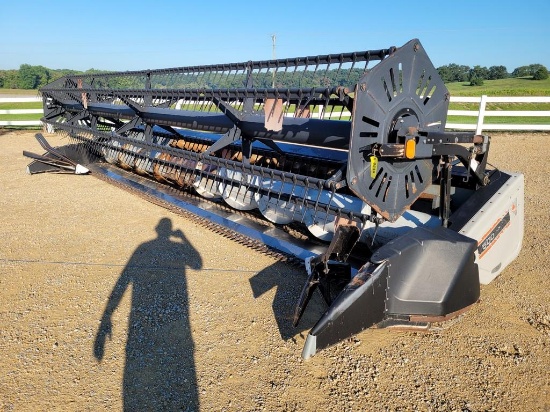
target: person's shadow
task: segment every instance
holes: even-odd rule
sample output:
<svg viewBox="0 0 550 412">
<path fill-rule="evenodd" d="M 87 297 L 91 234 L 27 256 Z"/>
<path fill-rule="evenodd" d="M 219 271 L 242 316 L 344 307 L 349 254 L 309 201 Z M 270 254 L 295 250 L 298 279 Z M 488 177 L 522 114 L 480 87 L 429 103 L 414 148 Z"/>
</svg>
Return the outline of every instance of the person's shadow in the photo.
<svg viewBox="0 0 550 412">
<path fill-rule="evenodd" d="M 125 366 L 123 381 L 123 402 L 125 411 L 169 410 L 167 411 L 197 410 L 199 405 L 194 358 L 194 345 L 191 333 L 189 314 L 189 301 L 185 271 L 186 266 L 196 270 L 202 268 L 202 260 L 199 254 L 187 240 L 181 230 L 172 231 L 172 223 L 170 219 L 162 218 L 156 227 L 158 237 L 139 246 L 132 255 L 114 287 L 106 305 L 94 343 L 94 355 L 99 362 L 103 359 L 106 348 L 106 337 L 112 338 L 111 316 L 119 304 L 126 290 L 131 286 L 131 308 L 129 316 Z"/>
</svg>

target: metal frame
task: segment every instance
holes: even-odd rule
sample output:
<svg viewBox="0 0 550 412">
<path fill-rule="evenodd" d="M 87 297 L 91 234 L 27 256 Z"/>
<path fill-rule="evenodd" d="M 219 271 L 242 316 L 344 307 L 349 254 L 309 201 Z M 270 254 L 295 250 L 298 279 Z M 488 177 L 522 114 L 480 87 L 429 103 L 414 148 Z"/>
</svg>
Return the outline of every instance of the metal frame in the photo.
<svg viewBox="0 0 550 412">
<path fill-rule="evenodd" d="M 454 220 L 453 190 L 459 188 L 470 195 L 492 183 L 486 170 L 490 138 L 469 133 L 444 132 L 449 94 L 419 41 L 415 39 L 400 47 L 360 52 L 181 68 L 68 76 L 42 88 L 45 123 L 66 134 L 89 151 L 125 169 L 188 190 L 201 185 L 202 192 L 222 196 L 241 211 L 258 207 L 260 200 L 276 211 L 275 221 L 297 221 L 309 227 L 333 232 L 332 242 L 316 256 L 307 255 L 308 278 L 297 306 L 294 322 L 298 322 L 312 294 L 318 286 L 329 307 L 309 336 L 304 356 L 375 324 L 410 322 L 419 316 L 446 317 L 474 303 L 479 295 L 479 274 L 474 259 L 475 240 L 459 234 Z M 373 244 L 380 227 L 394 229 L 403 215 L 434 187 L 440 186 L 428 215 L 438 214 L 438 229 L 421 227 L 423 223 L 375 250 Z M 360 256 L 363 265 L 354 277 L 349 259 L 367 229 L 374 229 L 366 251 Z M 414 265 L 426 257 L 449 260 L 448 270 L 438 274 L 426 268 L 426 277 Z M 336 120 L 324 118 L 325 113 L 336 110 L 350 113 Z M 440 249 L 450 245 L 459 245 L 441 257 Z M 410 290 L 398 289 L 403 284 L 418 286 Z M 422 290 L 422 300 L 418 305 L 417 290 Z M 311 117 L 319 105 L 319 118 Z M 194 213 L 207 214 L 193 207 Z"/>
</svg>

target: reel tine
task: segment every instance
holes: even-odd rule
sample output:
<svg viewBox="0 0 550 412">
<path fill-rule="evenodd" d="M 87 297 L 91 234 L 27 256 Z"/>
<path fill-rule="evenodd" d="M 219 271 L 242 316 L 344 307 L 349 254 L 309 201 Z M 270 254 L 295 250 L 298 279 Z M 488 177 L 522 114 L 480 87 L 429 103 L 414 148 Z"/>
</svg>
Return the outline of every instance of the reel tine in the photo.
<svg viewBox="0 0 550 412">
<path fill-rule="evenodd" d="M 295 194 L 297 180 L 295 175 L 293 175 L 292 180 L 292 187 L 290 193 L 289 199 L 289 203 L 293 204 L 292 219 L 293 220 L 295 220 L 295 216 L 298 209 L 298 204 L 296 201 L 297 197 Z"/>
<path fill-rule="evenodd" d="M 332 204 L 334 198 L 335 190 L 333 186 L 332 188 L 330 198 L 328 203 L 326 207 L 325 215 L 325 219 L 323 225 L 323 229 L 327 230 L 326 229 L 326 225 L 328 220 L 330 208 L 330 207 Z"/>
<path fill-rule="evenodd" d="M 209 181 L 210 183 L 210 190 L 209 188 L 210 193 L 214 193 L 214 186 L 216 183 L 216 179 L 211 175 L 209 174 L 207 175 L 212 178 L 208 179 L 207 180 L 207 185 Z M 216 170 L 219 170 L 220 168 L 220 164 L 218 160 Z M 206 174 L 206 169 L 205 172 Z"/>
<path fill-rule="evenodd" d="M 279 207 L 281 199 L 283 193 L 284 185 L 284 178 L 281 184 L 279 191 L 278 190 L 277 197 L 276 206 Z M 272 173 L 272 179 L 274 179 L 274 173 L 272 170 L 271 175 Z"/>
<path fill-rule="evenodd" d="M 300 206 L 301 209 L 302 207 L 305 211 L 307 208 L 307 199 L 309 192 L 310 187 L 309 186 L 309 180 L 306 176 L 304 183 L 304 194 L 302 198 L 302 202 Z M 304 223 L 305 214 L 304 213 L 301 217 L 300 223 Z"/>
</svg>

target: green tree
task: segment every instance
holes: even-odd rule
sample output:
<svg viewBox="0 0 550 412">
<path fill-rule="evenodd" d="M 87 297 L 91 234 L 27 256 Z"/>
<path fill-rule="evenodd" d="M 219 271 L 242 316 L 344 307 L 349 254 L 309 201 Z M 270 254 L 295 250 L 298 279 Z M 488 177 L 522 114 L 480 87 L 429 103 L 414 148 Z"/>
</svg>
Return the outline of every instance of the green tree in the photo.
<svg viewBox="0 0 550 412">
<path fill-rule="evenodd" d="M 42 66 L 33 66 L 26 64 L 21 64 L 18 75 L 18 84 L 19 88 L 26 89 L 36 89 L 50 82 L 50 70 Z"/>
<path fill-rule="evenodd" d="M 470 86 L 482 86 L 484 84 L 484 80 L 483 79 L 478 77 L 474 77 L 470 82 Z"/>
<path fill-rule="evenodd" d="M 469 74 L 470 68 L 469 66 L 454 64 L 456 63 L 451 63 L 451 64 L 439 67 L 437 69 L 440 76 L 444 82 L 463 82 L 469 80 Z"/>
<path fill-rule="evenodd" d="M 509 76 L 507 70 L 505 66 L 499 65 L 501 66 L 493 66 L 489 67 L 488 72 L 488 80 L 504 79 L 508 77 Z"/>
<path fill-rule="evenodd" d="M 75 70 L 65 69 L 60 69 L 56 70 L 50 70 L 50 77 L 49 82 L 52 82 L 62 77 L 70 75 L 75 75 L 81 73 L 81 72 Z"/>
<path fill-rule="evenodd" d="M 531 65 L 521 66 L 515 69 L 512 73 L 512 77 L 523 77 L 534 76 L 536 72 L 540 70 L 542 67 L 543 71 L 547 68 L 544 65 L 540 64 L 529 64 Z"/>
<path fill-rule="evenodd" d="M 534 72 L 533 76 L 533 80 L 543 80 L 548 79 L 549 75 L 547 68 L 543 66 L 541 67 L 540 67 Z"/>
<path fill-rule="evenodd" d="M 3 85 L 2 87 L 6 88 L 10 88 L 14 89 L 18 88 L 18 71 L 16 70 L 0 70 L 0 77 L 2 80 Z"/>
<path fill-rule="evenodd" d="M 485 67 L 480 66 L 476 64 L 469 72 L 469 79 L 471 83 L 474 79 L 479 79 L 483 80 L 488 79 L 489 74 L 489 70 Z"/>
<path fill-rule="evenodd" d="M 528 66 L 521 66 L 516 68 L 515 68 L 512 73 L 512 77 L 526 77 L 530 75 Z"/>
</svg>

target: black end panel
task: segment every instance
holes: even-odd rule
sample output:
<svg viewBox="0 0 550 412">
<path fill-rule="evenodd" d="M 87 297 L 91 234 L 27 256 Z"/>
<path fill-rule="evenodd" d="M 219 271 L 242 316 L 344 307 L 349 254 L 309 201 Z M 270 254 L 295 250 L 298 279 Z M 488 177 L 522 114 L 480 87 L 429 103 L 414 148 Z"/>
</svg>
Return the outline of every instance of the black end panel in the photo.
<svg viewBox="0 0 550 412">
<path fill-rule="evenodd" d="M 479 273 L 474 254 L 477 245 L 476 241 L 449 229 L 439 227 L 435 228 L 416 228 L 380 248 L 371 258 L 374 263 L 386 261 L 388 265 L 388 281 L 387 314 L 444 316 L 465 308 L 478 300 L 480 295 Z"/>
<path fill-rule="evenodd" d="M 476 241 L 447 228 L 414 228 L 404 235 L 386 244 L 373 254 L 371 261 L 363 266 L 358 273 L 345 288 L 309 333 L 302 356 L 307 359 L 321 349 L 325 348 L 377 324 L 382 324 L 389 319 L 402 319 L 405 323 L 409 323 L 409 317 L 414 315 L 434 317 L 443 317 L 465 308 L 478 301 L 480 294 L 479 275 L 474 253 L 477 245 Z"/>
<path fill-rule="evenodd" d="M 302 355 L 307 358 L 317 351 L 332 345 L 380 322 L 384 319 L 384 308 L 386 299 L 387 277 L 387 269 L 385 263 L 377 266 L 367 263 L 344 289 L 330 307 L 311 330 L 307 339 L 314 340 L 315 343 L 308 353 Z"/>
</svg>

